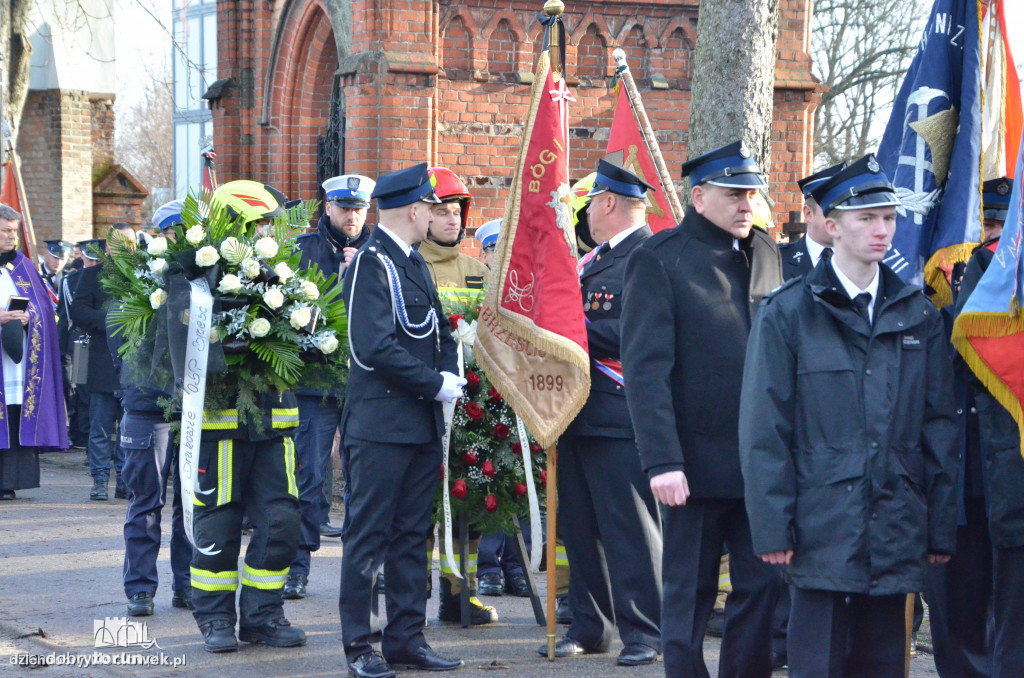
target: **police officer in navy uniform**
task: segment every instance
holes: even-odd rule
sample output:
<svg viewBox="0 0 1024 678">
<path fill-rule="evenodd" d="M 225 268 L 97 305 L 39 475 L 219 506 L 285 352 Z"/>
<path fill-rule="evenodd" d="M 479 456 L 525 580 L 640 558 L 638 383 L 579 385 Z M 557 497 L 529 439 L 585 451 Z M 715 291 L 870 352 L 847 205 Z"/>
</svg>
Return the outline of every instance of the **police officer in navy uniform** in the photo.
<svg viewBox="0 0 1024 678">
<path fill-rule="evenodd" d="M 299 427 L 295 436 L 296 461 L 300 495 L 301 529 L 298 552 L 291 566 L 282 594 L 285 599 L 305 598 L 312 553 L 320 548 L 320 536 L 341 536 L 341 529 L 329 524 L 330 501 L 324 491 L 325 480 L 330 477 L 331 454 L 341 415 L 340 393 L 338 387 L 326 392 L 306 387 L 296 389 L 299 411 Z M 326 180 L 323 184 L 325 192 L 325 211 L 319 220 L 317 232 L 300 236 L 296 242 L 302 254 L 300 268 L 316 265 L 325 276 L 337 275 L 336 285 L 341 285 L 345 269 L 359 247 L 369 239 L 370 231 L 365 222 L 371 194 L 375 184 L 370 178 L 358 175 L 344 175 Z"/>
<path fill-rule="evenodd" d="M 573 622 L 565 635 L 556 643 L 556 656 L 608 651 L 616 626 L 624 646 L 616 663 L 631 667 L 655 662 L 660 652 L 661 576 L 662 541 L 659 511 L 641 466 L 626 398 L 620 359 L 620 321 L 623 280 L 629 255 L 652 236 L 646 221 L 646 195 L 652 187 L 633 173 L 601 159 L 593 187 L 589 192 L 588 223 L 593 240 L 602 244 L 582 261 L 580 275 L 591 364 L 591 391 L 588 400 L 559 442 L 559 523 L 572 527 L 563 533 L 571 568 L 570 596 L 575 593 Z"/>
<path fill-rule="evenodd" d="M 732 590 L 727 600 L 725 631 L 721 650 L 720 675 L 756 677 L 770 675 L 771 620 L 782 582 L 779 570 L 762 562 L 753 552 L 739 461 L 737 431 L 741 379 L 749 330 L 761 299 L 782 282 L 782 269 L 777 247 L 769 233 L 753 227 L 755 195 L 767 185 L 745 144 L 736 142 L 686 162 L 682 174 L 690 177 L 692 203 L 679 226 L 655 234 L 634 251 L 627 264 L 620 327 L 625 389 L 644 471 L 649 475 L 652 492 L 663 505 L 663 601 L 661 624 L 666 676 L 707 676 L 702 648 L 705 629 L 715 601 L 723 544 L 729 548 Z"/>
<path fill-rule="evenodd" d="M 443 403 L 460 397 L 465 380 L 458 376 L 457 352 L 440 302 L 422 257 L 412 248 L 425 238 L 432 219 L 430 206 L 439 202 L 432 189 L 426 164 L 421 164 L 380 176 L 372 196 L 377 200 L 380 221 L 366 244 L 359 250 L 346 273 L 343 295 L 347 311 L 351 355 L 349 379 L 342 418 L 343 444 L 347 452 L 350 493 L 339 603 L 344 648 L 351 675 L 360 678 L 389 678 L 396 668 L 452 670 L 463 662 L 440 657 L 431 649 L 424 638 L 427 558 L 423 543 L 431 521 L 433 502 L 442 463 Z M 388 584 L 386 589 L 387 623 L 382 635 L 377 627 L 374 579 L 382 563 Z M 376 652 L 371 642 L 381 636 L 381 652 Z"/>
<path fill-rule="evenodd" d="M 831 255 L 832 241 L 825 227 L 825 218 L 820 207 L 814 199 L 812 193 L 814 189 L 832 176 L 846 167 L 846 162 L 841 162 L 797 181 L 804 198 L 804 205 L 802 209 L 803 218 L 806 225 L 806 233 L 797 241 L 779 245 L 780 254 L 782 258 L 784 279 L 788 281 L 795 277 L 809 273 L 815 267 L 822 256 Z"/>
<path fill-rule="evenodd" d="M 960 469 L 957 551 L 949 564 L 929 567 L 928 598 L 936 668 L 942 678 L 959 677 L 1024 675 L 1024 606 L 1021 601 L 1024 555 L 1024 462 L 1021 458 L 1019 432 L 1011 415 L 988 391 L 958 355 L 956 374 L 965 384 L 969 397 L 957 414 L 967 418 L 964 452 Z M 1005 177 L 984 182 L 982 189 L 983 217 L 982 244 L 975 249 L 958 286 L 954 283 L 957 314 L 961 310 L 994 257 L 1010 205 L 1013 181 Z"/>
<path fill-rule="evenodd" d="M 867 155 L 816 188 L 812 196 L 823 210 L 835 253 L 803 278 L 792 280 L 768 297 L 755 321 L 748 344 L 739 421 L 740 456 L 755 550 L 765 562 L 786 566 L 793 586 L 788 645 L 789 675 L 795 678 L 841 678 L 845 676 L 899 676 L 904 672 L 906 594 L 922 589 L 926 563 L 946 563 L 955 546 L 955 427 L 948 342 L 938 313 L 916 285 L 908 284 L 882 263 L 896 228 L 897 196 L 873 155 Z"/>
</svg>

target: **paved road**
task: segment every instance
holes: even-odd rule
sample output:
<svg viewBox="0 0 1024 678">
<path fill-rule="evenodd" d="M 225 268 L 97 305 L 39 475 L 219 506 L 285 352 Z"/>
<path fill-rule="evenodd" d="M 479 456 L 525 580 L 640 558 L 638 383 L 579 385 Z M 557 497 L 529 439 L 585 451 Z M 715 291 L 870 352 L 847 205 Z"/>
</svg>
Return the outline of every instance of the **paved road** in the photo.
<svg viewBox="0 0 1024 678">
<path fill-rule="evenodd" d="M 149 648 L 95 649 L 94 624 L 124 616 L 125 602 L 121 581 L 123 554 L 122 524 L 127 501 L 96 502 L 87 500 L 91 484 L 82 451 L 42 455 L 42 488 L 18 492 L 19 500 L 0 503 L 0 675 L 67 676 L 208 676 L 218 678 L 253 678 L 257 676 L 345 676 L 337 607 L 338 580 L 342 550 L 339 540 L 328 540 L 314 556 L 308 598 L 285 603 L 288 618 L 306 631 L 309 641 L 304 649 L 278 649 L 242 644 L 239 653 L 219 655 L 206 654 L 191 613 L 170 606 L 170 576 L 166 534 L 160 562 L 161 584 L 153 617 L 133 619 L 145 622 L 149 638 L 158 644 Z M 499 608 L 501 623 L 470 629 L 436 623 L 436 598 L 429 601 L 427 639 L 442 654 L 464 658 L 466 666 L 457 676 L 663 676 L 662 664 L 630 670 L 614 666 L 620 643 L 610 653 L 549 662 L 536 655 L 535 649 L 545 641 L 544 630 L 535 624 L 528 599 L 504 597 L 484 599 Z M 135 661 L 167 661 L 165 666 L 150 668 L 96 664 L 87 668 L 53 664 L 38 672 L 10 667 L 13 660 L 49 655 L 60 661 L 92 659 L 97 652 L 113 663 L 124 651 Z M 936 676 L 930 655 L 914 659 L 911 676 Z M 716 670 L 718 643 L 710 639 L 705 645 L 713 676 Z M 110 621 L 107 629 L 124 626 L 121 621 Z M 164 524 L 169 524 L 169 507 Z"/>
</svg>

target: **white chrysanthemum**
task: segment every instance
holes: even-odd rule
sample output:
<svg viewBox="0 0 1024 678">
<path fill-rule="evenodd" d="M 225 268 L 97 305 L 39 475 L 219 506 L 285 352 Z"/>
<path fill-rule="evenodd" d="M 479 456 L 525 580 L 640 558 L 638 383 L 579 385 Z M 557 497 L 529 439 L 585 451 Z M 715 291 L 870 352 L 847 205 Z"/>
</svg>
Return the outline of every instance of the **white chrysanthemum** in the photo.
<svg viewBox="0 0 1024 678">
<path fill-rule="evenodd" d="M 159 274 L 163 272 L 167 267 L 166 259 L 159 257 L 152 259 L 148 262 L 148 267 L 150 271 L 154 274 Z"/>
<path fill-rule="evenodd" d="M 294 271 L 284 262 L 279 262 L 274 268 L 274 270 L 280 278 L 282 283 L 286 282 L 294 275 Z"/>
<path fill-rule="evenodd" d="M 269 332 L 271 328 L 270 322 L 264 318 L 257 318 L 251 322 L 249 326 L 249 333 L 254 337 L 258 338 L 266 336 Z"/>
<path fill-rule="evenodd" d="M 291 311 L 289 319 L 291 326 L 295 329 L 301 329 L 307 326 L 311 319 L 311 311 L 309 307 L 298 307 Z"/>
<path fill-rule="evenodd" d="M 240 270 L 244 276 L 250 279 L 256 278 L 260 273 L 260 266 L 258 260 L 251 258 L 245 258 L 240 264 Z"/>
<path fill-rule="evenodd" d="M 333 353 L 338 348 L 339 344 L 337 337 L 332 334 L 328 334 L 320 339 L 318 342 L 318 347 L 325 355 Z"/>
<path fill-rule="evenodd" d="M 220 256 L 216 248 L 208 245 L 199 249 L 196 253 L 196 264 L 200 266 L 207 267 L 215 264 L 219 261 Z"/>
<path fill-rule="evenodd" d="M 157 289 L 149 295 L 150 306 L 154 309 L 158 309 L 167 301 L 167 293 L 162 289 Z"/>
<path fill-rule="evenodd" d="M 210 332 L 210 343 L 218 343 L 222 339 L 223 333 L 222 329 L 218 326 L 212 326 Z"/>
<path fill-rule="evenodd" d="M 275 239 L 270 237 L 263 237 L 256 241 L 255 246 L 255 251 L 258 256 L 265 259 L 273 258 L 278 254 L 278 245 Z"/>
<path fill-rule="evenodd" d="M 225 274 L 218 285 L 218 291 L 222 293 L 234 293 L 238 291 L 242 288 L 242 281 L 237 275 L 231 274 Z"/>
<path fill-rule="evenodd" d="M 147 247 L 147 252 L 153 256 L 160 256 L 167 252 L 168 247 L 166 238 L 162 236 L 152 238 Z"/>
<path fill-rule="evenodd" d="M 221 243 L 220 252 L 224 259 L 231 264 L 237 265 L 245 259 L 252 256 L 253 251 L 251 247 L 242 243 L 236 237 L 228 237 Z"/>
<path fill-rule="evenodd" d="M 204 229 L 199 225 L 195 225 L 187 230 L 185 236 L 187 242 L 193 245 L 197 245 L 203 241 L 206 235 Z"/>
<path fill-rule="evenodd" d="M 306 300 L 314 300 L 320 297 L 320 293 L 319 289 L 315 283 L 308 280 L 306 280 L 301 283 L 301 291 Z"/>
<path fill-rule="evenodd" d="M 280 288 L 273 287 L 264 292 L 262 297 L 265 304 L 270 308 L 274 310 L 279 309 L 284 304 L 285 298 L 283 293 Z"/>
</svg>

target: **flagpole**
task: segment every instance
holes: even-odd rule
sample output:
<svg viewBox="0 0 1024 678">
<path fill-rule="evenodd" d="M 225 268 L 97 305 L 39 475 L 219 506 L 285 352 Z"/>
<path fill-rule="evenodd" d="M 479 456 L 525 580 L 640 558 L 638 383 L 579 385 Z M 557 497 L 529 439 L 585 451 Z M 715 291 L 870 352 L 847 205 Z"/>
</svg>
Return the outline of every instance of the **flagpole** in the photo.
<svg viewBox="0 0 1024 678">
<path fill-rule="evenodd" d="M 612 53 L 617 65 L 616 73 L 620 76 L 633 111 L 637 119 L 648 150 L 652 158 L 670 208 L 677 223 L 682 220 L 684 213 L 672 179 L 660 150 L 655 134 L 651 125 L 626 59 L 626 53 L 620 48 L 616 48 Z"/>
<path fill-rule="evenodd" d="M 547 537 L 546 544 L 547 580 L 546 603 L 547 640 L 548 650 L 547 656 L 550 661 L 555 660 L 556 630 L 556 581 L 557 557 L 556 552 L 557 522 L 557 447 L 553 443 L 547 451 L 546 470 L 546 511 Z M 555 20 L 548 26 L 549 36 L 549 54 L 552 73 L 556 82 L 561 74 L 564 66 L 560 61 L 561 48 L 559 43 L 560 33 L 558 29 L 559 17 L 564 11 L 564 4 L 559 0 L 547 0 L 543 7 L 545 14 Z"/>
<path fill-rule="evenodd" d="M 3 125 L 3 138 L 8 154 L 8 170 L 13 173 L 22 215 L 22 229 L 25 239 L 24 245 L 26 250 L 26 255 L 34 265 L 36 269 L 41 269 L 36 252 L 36 239 L 28 204 L 16 151 L 13 145 L 11 130 L 4 120 Z"/>
</svg>

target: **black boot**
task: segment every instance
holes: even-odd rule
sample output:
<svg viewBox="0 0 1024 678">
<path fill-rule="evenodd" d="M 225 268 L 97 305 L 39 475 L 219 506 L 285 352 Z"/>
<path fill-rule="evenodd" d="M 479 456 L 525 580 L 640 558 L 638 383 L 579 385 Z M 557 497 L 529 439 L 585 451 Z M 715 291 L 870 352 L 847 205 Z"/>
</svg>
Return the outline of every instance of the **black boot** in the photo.
<svg viewBox="0 0 1024 678">
<path fill-rule="evenodd" d="M 288 575 L 282 591 L 282 598 L 288 600 L 302 599 L 306 596 L 308 580 L 306 575 L 298 571 L 290 571 Z"/>
<path fill-rule="evenodd" d="M 90 492 L 90 500 L 97 500 L 106 501 L 108 498 L 107 485 L 106 481 L 95 480 L 94 485 Z"/>
<path fill-rule="evenodd" d="M 440 578 L 441 586 L 441 596 L 438 617 L 441 622 L 461 622 L 461 604 L 459 594 L 453 594 L 451 590 L 451 584 L 445 577 Z M 498 615 L 495 608 L 490 606 L 485 606 L 474 596 L 470 596 L 470 625 L 479 625 L 493 623 L 498 621 Z"/>
<path fill-rule="evenodd" d="M 221 619 L 215 619 L 200 625 L 200 629 L 204 637 L 205 642 L 204 649 L 209 652 L 214 653 L 232 652 L 237 651 L 237 642 L 235 636 L 233 623 L 227 620 Z"/>
<path fill-rule="evenodd" d="M 239 640 L 250 643 L 260 643 L 275 647 L 289 647 L 302 646 L 306 644 L 306 635 L 302 629 L 292 626 L 287 619 L 281 617 L 257 626 L 239 626 Z"/>
</svg>

